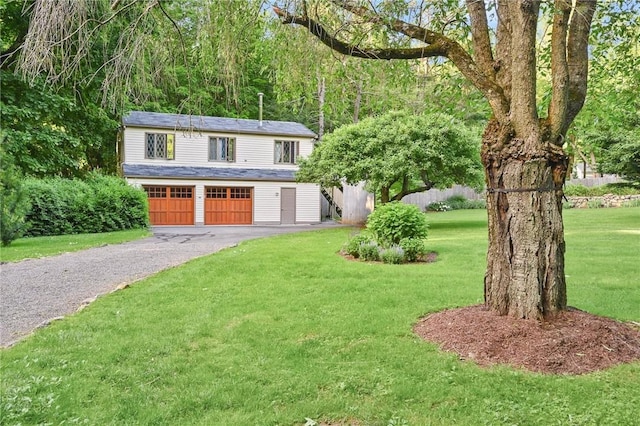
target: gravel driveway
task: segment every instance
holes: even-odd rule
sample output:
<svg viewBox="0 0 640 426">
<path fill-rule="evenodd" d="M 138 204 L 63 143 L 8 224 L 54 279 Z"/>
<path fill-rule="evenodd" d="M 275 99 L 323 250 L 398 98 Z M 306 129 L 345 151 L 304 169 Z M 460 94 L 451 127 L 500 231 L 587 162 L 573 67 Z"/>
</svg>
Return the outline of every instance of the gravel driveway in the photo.
<svg viewBox="0 0 640 426">
<path fill-rule="evenodd" d="M 324 222 L 318 225 L 265 226 L 183 227 L 157 227 L 153 229 L 154 236 L 132 242 L 95 248 L 44 258 L 0 265 L 0 346 L 7 347 L 28 335 L 36 328 L 55 319 L 74 312 L 100 295 L 110 292 L 122 286 L 197 257 L 213 253 L 246 240 L 268 236 L 339 226 L 332 222 Z"/>
</svg>

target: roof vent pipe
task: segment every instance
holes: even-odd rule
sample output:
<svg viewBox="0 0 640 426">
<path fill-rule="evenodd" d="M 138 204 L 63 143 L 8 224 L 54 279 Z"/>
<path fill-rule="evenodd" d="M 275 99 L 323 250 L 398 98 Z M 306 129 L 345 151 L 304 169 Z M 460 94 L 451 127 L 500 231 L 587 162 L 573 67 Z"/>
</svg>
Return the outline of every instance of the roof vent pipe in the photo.
<svg viewBox="0 0 640 426">
<path fill-rule="evenodd" d="M 261 128 L 263 125 L 263 98 L 264 94 L 260 92 L 259 94 L 258 92 L 259 100 L 259 127 Z"/>
</svg>

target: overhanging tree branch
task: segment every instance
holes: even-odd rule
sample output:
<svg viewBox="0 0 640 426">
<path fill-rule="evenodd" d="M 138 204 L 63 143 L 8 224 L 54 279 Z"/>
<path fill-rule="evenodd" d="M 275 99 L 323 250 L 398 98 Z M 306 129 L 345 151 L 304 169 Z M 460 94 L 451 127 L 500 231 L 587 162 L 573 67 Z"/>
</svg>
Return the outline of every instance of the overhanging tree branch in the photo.
<svg viewBox="0 0 640 426">
<path fill-rule="evenodd" d="M 536 53 L 535 46 L 538 17 L 540 2 L 535 0 L 523 0 L 518 2 L 514 1 L 507 2 L 512 26 L 512 38 L 511 46 L 512 50 L 511 61 L 512 78 L 511 82 L 512 92 L 518 94 L 517 98 L 512 99 L 510 111 L 511 121 L 518 138 L 526 138 L 535 144 L 535 137 L 532 137 L 538 129 L 538 118 L 536 106 L 536 85 L 537 81 L 536 66 Z"/>
<path fill-rule="evenodd" d="M 274 12 L 279 16 L 283 24 L 295 24 L 303 26 L 324 44 L 335 51 L 350 56 L 371 59 L 414 59 L 432 57 L 445 57 L 451 60 L 464 76 L 472 82 L 483 94 L 490 104 L 497 120 L 505 123 L 508 119 L 509 105 L 499 85 L 482 71 L 460 44 L 443 35 L 400 20 L 385 21 L 369 9 L 354 4 L 350 2 L 333 2 L 338 6 L 349 12 L 359 16 L 371 23 L 383 24 L 395 31 L 416 40 L 423 42 L 428 45 L 423 47 L 411 48 L 365 49 L 340 40 L 332 35 L 317 21 L 307 16 L 293 15 L 277 7 L 273 8 Z"/>
<path fill-rule="evenodd" d="M 400 59 L 416 59 L 430 57 L 447 56 L 443 46 L 435 45 L 413 48 L 364 49 L 357 46 L 345 43 L 328 33 L 322 25 L 316 21 L 306 16 L 298 16 L 289 14 L 285 11 L 277 7 L 273 7 L 274 12 L 280 17 L 283 24 L 296 24 L 305 27 L 324 44 L 333 50 L 339 53 L 350 56 L 367 59 L 379 59 L 383 60 Z"/>
<path fill-rule="evenodd" d="M 474 47 L 474 59 L 486 76 L 490 78 L 495 79 L 494 63 L 489 34 L 486 10 L 486 6 L 483 0 L 466 0 L 467 8 L 470 17 L 472 38 Z"/>
<path fill-rule="evenodd" d="M 497 5 L 497 15 L 498 19 L 496 35 L 495 58 L 494 68 L 496 69 L 496 80 L 498 84 L 503 90 L 503 94 L 506 99 L 507 103 L 511 103 L 511 82 L 512 78 L 511 71 L 511 21 L 507 2 L 510 0 L 498 0 Z"/>
<path fill-rule="evenodd" d="M 342 8 L 373 23 L 384 24 L 389 28 L 412 39 L 425 43 L 431 46 L 442 46 L 444 52 L 441 56 L 450 59 L 462 74 L 483 94 L 490 104 L 497 120 L 501 122 L 506 122 L 510 107 L 501 87 L 497 84 L 492 74 L 488 75 L 478 65 L 469 54 L 459 43 L 441 34 L 416 25 L 411 24 L 398 19 L 386 20 L 371 10 L 347 0 L 343 1 L 336 0 L 332 2 Z M 488 26 L 485 15 L 484 23 L 478 18 L 475 23 L 476 31 L 479 34 L 486 32 L 488 37 Z"/>
<path fill-rule="evenodd" d="M 586 97 L 587 87 L 588 61 L 588 43 L 591 24 L 597 3 L 597 0 L 576 0 L 576 2 L 569 23 L 567 43 L 568 48 L 567 52 L 567 56 L 569 75 L 569 81 L 567 107 L 567 111 L 559 134 L 565 134 L 571 124 L 583 106 Z"/>
<path fill-rule="evenodd" d="M 567 0 L 556 0 L 554 6 L 554 13 L 551 46 L 552 93 L 552 97 L 548 111 L 548 118 L 550 126 L 551 135 L 550 140 L 555 143 L 562 145 L 559 137 L 563 128 L 567 110 L 569 75 L 569 70 L 567 60 L 567 40 L 568 22 L 571 10 L 571 3 Z"/>
</svg>

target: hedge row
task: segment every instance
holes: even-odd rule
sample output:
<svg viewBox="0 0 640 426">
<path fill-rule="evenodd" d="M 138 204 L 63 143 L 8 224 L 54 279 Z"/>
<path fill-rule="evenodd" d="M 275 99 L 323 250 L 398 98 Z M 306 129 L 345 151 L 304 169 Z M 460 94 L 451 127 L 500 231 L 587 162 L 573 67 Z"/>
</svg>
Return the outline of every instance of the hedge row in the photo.
<svg viewBox="0 0 640 426">
<path fill-rule="evenodd" d="M 144 228 L 149 225 L 148 214 L 148 201 L 144 191 L 130 186 L 122 179 L 117 177 L 94 174 L 83 180 L 54 178 L 46 179 L 28 179 L 24 185 L 31 207 L 26 215 L 24 236 L 39 236 L 105 232 L 129 229 Z"/>
</svg>

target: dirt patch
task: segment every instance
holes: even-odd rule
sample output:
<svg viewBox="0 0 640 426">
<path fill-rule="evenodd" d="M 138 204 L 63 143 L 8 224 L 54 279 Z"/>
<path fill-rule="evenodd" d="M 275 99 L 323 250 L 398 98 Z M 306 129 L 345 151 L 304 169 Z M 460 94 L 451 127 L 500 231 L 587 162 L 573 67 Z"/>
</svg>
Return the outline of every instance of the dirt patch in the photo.
<svg viewBox="0 0 640 426">
<path fill-rule="evenodd" d="M 560 313 L 552 319 L 543 322 L 532 320 L 520 320 L 498 315 L 488 310 L 482 304 L 434 313 L 420 320 L 413 330 L 424 339 L 439 344 L 441 349 L 459 354 L 460 359 L 473 361 L 482 366 L 505 364 L 536 372 L 551 374 L 583 374 L 604 369 L 616 365 L 640 360 L 640 328 L 637 323 L 622 323 L 612 319 L 601 317 L 573 308 Z"/>
</svg>

